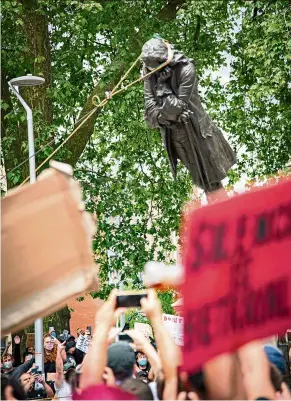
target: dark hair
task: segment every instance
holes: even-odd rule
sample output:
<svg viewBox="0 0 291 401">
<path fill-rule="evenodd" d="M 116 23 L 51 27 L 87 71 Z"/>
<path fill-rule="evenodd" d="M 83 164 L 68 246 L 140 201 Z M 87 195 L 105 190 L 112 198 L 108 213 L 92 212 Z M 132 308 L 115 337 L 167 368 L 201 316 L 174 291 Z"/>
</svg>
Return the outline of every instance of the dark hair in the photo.
<svg viewBox="0 0 291 401">
<path fill-rule="evenodd" d="M 143 381 L 132 378 L 127 378 L 120 386 L 121 388 L 131 394 L 136 396 L 138 399 L 143 400 L 154 400 L 153 394 L 149 386 L 145 383 Z"/>
<path fill-rule="evenodd" d="M 72 376 L 76 374 L 75 368 L 74 367 L 70 367 L 66 372 L 65 375 L 65 379 L 67 383 L 70 380 Z"/>
<path fill-rule="evenodd" d="M 191 391 L 192 391 L 196 392 L 200 400 L 201 399 L 208 399 L 207 390 L 205 384 L 204 375 L 202 370 L 201 370 L 196 373 L 189 376 L 189 383 L 191 386 Z"/>
<path fill-rule="evenodd" d="M 282 392 L 282 387 L 283 377 L 282 375 L 276 366 L 272 364 L 270 364 L 270 376 L 272 384 L 276 392 Z"/>
<path fill-rule="evenodd" d="M 145 371 L 139 371 L 136 376 L 136 379 L 139 380 L 145 381 L 145 379 L 147 384 L 148 380 L 148 373 Z"/>
<path fill-rule="evenodd" d="M 14 356 L 12 354 L 8 353 L 5 354 L 1 356 L 1 359 L 2 363 L 5 357 L 5 360 L 8 356 L 9 357 L 13 360 L 14 360 Z"/>
<path fill-rule="evenodd" d="M 9 386 L 11 386 L 13 390 L 13 396 L 18 400 L 25 400 L 27 399 L 24 391 L 22 387 L 19 382 L 14 379 L 6 377 L 7 376 L 3 375 L 1 377 L 1 400 L 6 400 L 5 395 L 5 389 Z"/>
<path fill-rule="evenodd" d="M 160 370 L 156 381 L 157 385 L 157 394 L 159 399 L 162 400 L 165 387 L 165 379 L 163 370 Z M 183 391 L 185 391 L 179 375 L 178 374 L 177 392 L 178 394 Z"/>
</svg>

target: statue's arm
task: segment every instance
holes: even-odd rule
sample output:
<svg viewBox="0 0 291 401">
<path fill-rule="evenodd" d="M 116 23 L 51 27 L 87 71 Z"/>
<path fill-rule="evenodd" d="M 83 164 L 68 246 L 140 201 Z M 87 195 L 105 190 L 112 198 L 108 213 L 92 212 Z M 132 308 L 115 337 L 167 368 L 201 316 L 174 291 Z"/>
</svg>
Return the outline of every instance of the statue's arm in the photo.
<svg viewBox="0 0 291 401">
<path fill-rule="evenodd" d="M 145 119 L 152 128 L 156 128 L 160 127 L 160 125 L 158 121 L 158 118 L 160 113 L 160 109 L 159 105 L 158 105 L 152 90 L 151 85 L 149 80 L 145 80 L 144 85 L 145 110 Z"/>
<path fill-rule="evenodd" d="M 182 111 L 187 109 L 188 104 L 196 84 L 196 76 L 194 67 L 192 63 L 190 63 L 182 67 L 181 73 L 180 82 L 177 97 L 173 94 L 169 95 L 164 98 L 162 107 L 160 113 L 161 111 L 162 116 L 167 117 L 172 121 L 177 121 Z"/>
</svg>

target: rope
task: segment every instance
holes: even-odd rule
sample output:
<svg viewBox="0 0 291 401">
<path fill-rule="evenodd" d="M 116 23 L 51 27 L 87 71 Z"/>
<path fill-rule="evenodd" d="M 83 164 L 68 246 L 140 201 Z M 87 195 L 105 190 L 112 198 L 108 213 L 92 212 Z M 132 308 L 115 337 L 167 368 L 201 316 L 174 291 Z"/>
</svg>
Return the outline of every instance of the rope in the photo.
<svg viewBox="0 0 291 401">
<path fill-rule="evenodd" d="M 20 167 L 43 150 L 47 147 L 51 145 L 55 142 L 55 138 L 49 142 L 44 145 L 43 145 L 33 154 L 29 157 L 24 160 L 6 173 L 1 176 L 0 175 L 0 180 L 1 180 L 9 174 L 14 171 Z M 91 111 L 90 111 L 87 113 L 77 121 L 76 121 L 75 125 L 79 124 Z"/>
<path fill-rule="evenodd" d="M 126 78 L 131 71 L 137 63 L 140 58 L 140 56 L 136 59 L 129 69 L 122 77 L 115 87 L 110 93 L 110 97 L 105 97 L 101 103 L 99 98 L 96 94 L 92 97 L 92 101 L 95 107 L 78 121 L 82 121 L 73 131 L 53 152 L 36 168 L 36 172 L 50 160 L 58 151 L 83 125 L 98 109 L 104 107 L 107 102 L 112 99 L 112 97 L 126 90 L 132 86 L 148 77 L 157 71 L 165 67 L 172 61 L 173 57 L 173 53 L 170 44 L 166 41 L 164 41 L 168 49 L 168 57 L 166 61 L 156 68 L 151 71 L 145 75 L 137 79 L 126 86 L 118 90 L 117 89 L 120 85 Z M 26 183 L 29 179 L 29 175 L 19 186 L 20 187 Z M 100 102 L 96 106 L 95 98 Z"/>
<path fill-rule="evenodd" d="M 0 180 L 1 180 L 9 174 L 11 173 L 20 167 L 28 161 L 33 157 L 36 156 L 36 155 L 47 147 L 55 142 L 55 139 L 51 140 L 51 141 L 44 145 L 33 154 L 29 157 L 24 160 L 16 166 L 3 175 L 1 177 L 0 175 Z"/>
</svg>

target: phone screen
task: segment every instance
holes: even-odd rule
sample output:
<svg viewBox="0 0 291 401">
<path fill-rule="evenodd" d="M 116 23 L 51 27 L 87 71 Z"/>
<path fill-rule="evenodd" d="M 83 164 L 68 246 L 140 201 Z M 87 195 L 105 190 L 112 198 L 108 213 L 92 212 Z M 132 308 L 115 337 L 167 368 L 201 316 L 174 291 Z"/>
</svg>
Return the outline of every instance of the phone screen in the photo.
<svg viewBox="0 0 291 401">
<path fill-rule="evenodd" d="M 126 308 L 133 307 L 139 307 L 141 306 L 140 301 L 143 298 L 147 297 L 147 293 L 141 293 L 137 294 L 128 294 L 118 295 L 117 298 L 117 308 L 122 307 Z"/>
<path fill-rule="evenodd" d="M 124 341 L 129 343 L 133 343 L 133 339 L 128 335 L 123 333 L 120 333 L 118 337 L 119 341 Z"/>
<path fill-rule="evenodd" d="M 91 336 L 91 326 L 87 326 L 86 330 L 88 331 Z"/>
</svg>

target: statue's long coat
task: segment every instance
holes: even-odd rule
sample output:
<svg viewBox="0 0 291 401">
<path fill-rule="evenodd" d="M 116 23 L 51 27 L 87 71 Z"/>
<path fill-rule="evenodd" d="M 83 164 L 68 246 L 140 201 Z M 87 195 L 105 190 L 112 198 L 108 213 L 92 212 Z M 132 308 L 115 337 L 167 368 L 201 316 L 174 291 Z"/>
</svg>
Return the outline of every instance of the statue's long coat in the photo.
<svg viewBox="0 0 291 401">
<path fill-rule="evenodd" d="M 207 191 L 215 190 L 215 185 L 221 181 L 235 162 L 235 155 L 219 128 L 215 125 L 203 108 L 198 92 L 197 77 L 194 66 L 191 61 L 180 53 L 175 50 L 174 59 L 170 65 L 171 75 L 165 83 L 159 81 L 159 72 L 153 74 L 144 82 L 145 100 L 145 118 L 151 127 L 160 129 L 164 144 L 167 152 L 174 177 L 176 177 L 177 160 L 180 159 L 190 172 L 194 184 Z M 179 118 L 183 110 L 188 110 L 190 116 L 185 119 Z M 167 125 L 160 122 L 167 119 Z"/>
</svg>

